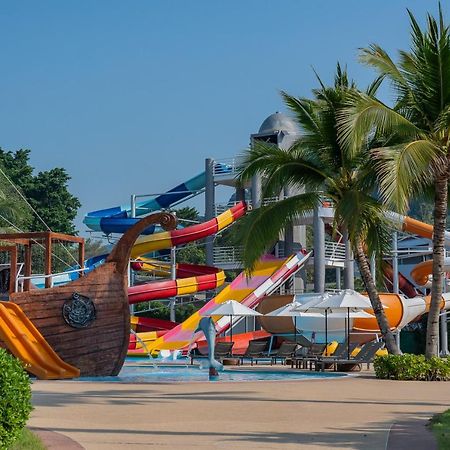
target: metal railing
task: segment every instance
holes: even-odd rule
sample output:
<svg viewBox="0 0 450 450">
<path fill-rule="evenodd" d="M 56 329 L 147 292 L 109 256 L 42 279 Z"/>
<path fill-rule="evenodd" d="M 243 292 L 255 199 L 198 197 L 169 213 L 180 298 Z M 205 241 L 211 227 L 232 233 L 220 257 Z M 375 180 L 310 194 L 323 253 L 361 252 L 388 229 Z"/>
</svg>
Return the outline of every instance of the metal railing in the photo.
<svg viewBox="0 0 450 450">
<path fill-rule="evenodd" d="M 213 253 L 214 265 L 229 264 L 239 263 L 241 261 L 242 253 L 242 248 L 240 247 L 226 246 L 228 247 L 214 247 Z"/>
<path fill-rule="evenodd" d="M 84 267 L 85 268 L 75 269 L 68 271 L 59 273 L 44 275 L 46 274 L 33 274 L 29 276 L 17 276 L 15 282 L 15 288 L 16 292 L 19 292 L 19 286 L 21 291 L 23 291 L 23 281 L 27 280 L 38 279 L 46 279 L 50 278 L 50 287 L 53 287 L 55 277 L 65 277 L 65 276 L 69 277 L 69 274 L 74 273 L 79 273 L 88 270 L 88 268 Z"/>
<path fill-rule="evenodd" d="M 241 202 L 238 201 L 232 201 L 234 202 L 220 203 L 215 204 L 215 214 L 218 215 L 222 213 L 231 208 L 237 204 Z M 265 206 L 269 204 L 275 203 L 279 200 L 278 197 L 270 197 L 272 198 L 267 198 L 262 200 L 262 206 Z M 252 201 L 250 200 L 246 200 L 246 203 L 248 207 L 252 207 Z"/>
<path fill-rule="evenodd" d="M 345 261 L 345 244 L 338 242 L 325 241 L 325 258 L 328 259 L 335 261 Z"/>
<path fill-rule="evenodd" d="M 226 246 L 228 247 L 215 247 L 213 251 L 214 264 L 227 264 L 240 263 L 242 255 L 242 248 L 240 247 Z M 345 261 L 345 244 L 327 241 L 325 243 L 325 259 L 333 261 L 338 261 L 340 262 Z M 276 257 L 281 258 L 286 257 L 283 245 L 276 245 L 275 252 Z"/>
<path fill-rule="evenodd" d="M 240 157 L 234 157 L 232 158 L 222 159 L 214 161 L 213 174 L 215 176 L 234 176 L 237 174 L 238 170 L 242 163 L 243 159 Z"/>
</svg>

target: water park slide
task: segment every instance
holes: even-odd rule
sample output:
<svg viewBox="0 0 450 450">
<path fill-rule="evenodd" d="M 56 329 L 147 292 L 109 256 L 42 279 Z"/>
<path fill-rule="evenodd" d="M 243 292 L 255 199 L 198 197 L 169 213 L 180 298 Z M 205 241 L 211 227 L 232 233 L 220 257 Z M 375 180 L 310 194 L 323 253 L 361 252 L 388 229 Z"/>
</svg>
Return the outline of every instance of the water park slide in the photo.
<svg viewBox="0 0 450 450">
<path fill-rule="evenodd" d="M 432 280 L 432 266 L 433 260 L 428 260 L 423 262 L 416 265 L 411 271 L 411 276 L 418 286 L 425 288 L 431 288 Z M 446 257 L 444 259 L 444 263 L 443 272 L 450 272 L 450 258 Z"/>
<path fill-rule="evenodd" d="M 381 303 L 386 306 L 385 313 L 391 329 L 401 329 L 406 325 L 412 322 L 429 310 L 430 302 L 430 297 L 423 297 L 405 298 L 402 294 L 380 293 Z M 318 315 L 318 317 L 297 317 L 296 323 L 298 332 L 310 339 L 314 338 L 317 343 L 325 343 L 325 317 Z M 352 331 L 352 341 L 362 343 L 373 340 L 375 334 L 380 334 L 377 319 L 373 318 L 350 319 L 350 327 Z M 294 319 L 264 316 L 261 321 L 263 328 L 270 333 L 279 334 L 292 334 Z M 345 338 L 346 321 L 345 317 L 335 317 L 329 316 L 327 322 L 327 334 L 328 342 L 335 340 L 342 342 Z M 293 296 L 271 296 L 264 299 L 259 312 L 267 313 L 293 301 Z M 443 294 L 440 308 L 450 310 L 450 294 Z M 307 295 L 295 296 L 295 302 L 306 303 L 312 298 Z M 366 312 L 373 313 L 370 308 Z"/>
<path fill-rule="evenodd" d="M 221 231 L 246 213 L 246 204 L 241 202 L 215 218 L 203 223 L 187 227 L 183 229 L 162 232 L 147 236 L 141 236 L 136 242 L 131 253 L 131 258 L 136 258 L 151 252 L 184 244 L 204 238 Z M 216 268 L 203 268 L 197 265 L 196 269 L 201 275 L 173 280 L 157 281 L 135 286 L 129 288 L 129 302 L 134 303 L 189 294 L 204 290 L 214 289 L 223 284 L 225 277 L 224 272 Z"/>
<path fill-rule="evenodd" d="M 387 218 L 394 222 L 402 231 L 418 235 L 431 240 L 433 235 L 433 226 L 412 218 L 392 212 L 387 213 Z M 411 276 L 418 286 L 429 288 L 431 284 L 430 276 L 432 272 L 432 259 L 418 264 L 411 272 Z M 450 258 L 445 258 L 443 271 L 450 271 Z M 445 234 L 445 245 L 450 247 L 450 232 L 446 231 Z"/>
<path fill-rule="evenodd" d="M 206 179 L 205 172 L 202 173 L 179 185 L 171 189 L 165 194 L 153 197 L 148 200 L 136 203 L 136 218 L 131 218 L 131 205 L 124 205 L 91 212 L 86 215 L 83 221 L 92 231 L 100 231 L 106 234 L 113 233 L 122 233 L 139 220 L 138 218 L 151 212 L 164 209 L 179 201 L 196 193 L 204 188 Z M 145 230 L 144 234 L 152 234 L 156 228 L 153 226 Z"/>
<path fill-rule="evenodd" d="M 418 295 L 413 283 L 408 280 L 401 272 L 398 272 L 399 288 L 400 292 L 407 296 L 408 298 L 412 298 Z M 392 292 L 393 286 L 393 270 L 392 265 L 387 262 L 388 261 L 383 261 L 382 269 L 386 285 L 389 291 Z"/>
<path fill-rule="evenodd" d="M 199 322 L 200 318 L 217 305 L 231 299 L 241 302 L 249 307 L 255 306 L 265 295 L 269 295 L 287 279 L 305 265 L 311 253 L 304 255 L 299 253 L 282 260 L 271 257 L 266 257 L 259 261 L 250 279 L 243 272 L 229 285 L 222 290 L 219 294 L 181 324 L 165 333 L 154 342 L 154 333 L 147 335 L 143 332 L 138 336 L 145 342 L 148 351 L 155 351 L 165 349 L 173 350 L 182 348 L 194 342 L 201 337 L 201 333 L 194 334 Z M 226 330 L 230 324 L 230 318 L 223 316 L 217 322 L 218 333 Z"/>
<path fill-rule="evenodd" d="M 37 329 L 27 317 L 18 305 L 8 302 L 0 302 L 0 337 L 14 355 L 25 363 L 27 370 L 41 379 L 50 379 L 73 378 L 80 376 L 80 371 L 76 368 L 64 362 L 53 350 Z"/>
</svg>

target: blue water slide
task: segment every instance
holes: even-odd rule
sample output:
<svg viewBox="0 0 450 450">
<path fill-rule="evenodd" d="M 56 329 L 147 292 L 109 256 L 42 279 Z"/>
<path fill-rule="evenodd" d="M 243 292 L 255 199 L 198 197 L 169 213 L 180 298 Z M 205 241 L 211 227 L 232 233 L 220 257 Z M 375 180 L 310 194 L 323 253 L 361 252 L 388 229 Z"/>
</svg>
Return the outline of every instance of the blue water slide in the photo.
<svg viewBox="0 0 450 450">
<path fill-rule="evenodd" d="M 151 212 L 167 208 L 176 203 L 184 199 L 201 191 L 205 186 L 205 172 L 202 173 L 179 185 L 171 189 L 164 194 L 136 203 L 136 218 L 131 218 L 131 205 L 124 205 L 91 212 L 86 215 L 83 222 L 87 227 L 94 231 L 100 231 L 106 234 L 115 233 L 123 233 L 138 221 L 139 217 Z M 152 234 L 155 230 L 155 226 L 150 226 L 145 230 L 143 234 Z"/>
</svg>

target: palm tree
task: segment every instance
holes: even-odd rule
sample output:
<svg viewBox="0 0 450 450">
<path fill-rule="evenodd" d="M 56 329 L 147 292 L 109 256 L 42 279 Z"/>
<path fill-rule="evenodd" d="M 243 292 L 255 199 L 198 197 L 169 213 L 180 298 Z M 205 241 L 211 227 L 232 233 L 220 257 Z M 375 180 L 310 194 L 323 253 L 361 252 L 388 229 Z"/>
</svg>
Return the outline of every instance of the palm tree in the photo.
<svg viewBox="0 0 450 450">
<path fill-rule="evenodd" d="M 375 98 L 359 93 L 353 95 L 352 102 L 342 113 L 340 120 L 340 143 L 347 146 L 358 145 L 363 136 L 370 132 L 387 138 L 383 145 L 371 153 L 378 171 L 381 187 L 381 194 L 385 201 L 402 212 L 406 212 L 410 199 L 431 186 L 434 190 L 434 211 L 433 256 L 431 302 L 427 325 L 426 358 L 439 354 L 439 313 L 442 294 L 445 241 L 444 237 L 446 228 L 450 150 L 450 34 L 439 4 L 439 16 L 438 21 L 428 13 L 426 29 L 422 30 L 412 13 L 408 10 L 411 27 L 411 47 L 409 51 L 399 51 L 399 63 L 395 64 L 386 51 L 374 44 L 360 52 L 362 62 L 376 69 L 381 76 L 390 80 L 397 99 L 395 107 L 391 108 Z M 388 138 L 394 134 L 402 140 L 394 144 Z"/>
<path fill-rule="evenodd" d="M 287 151 L 267 143 L 257 142 L 244 156 L 244 161 L 239 178 L 244 183 L 257 173 L 263 176 L 263 196 L 268 197 L 278 195 L 286 185 L 299 188 L 306 188 L 304 192 L 252 211 L 243 221 L 239 229 L 238 239 L 243 245 L 243 264 L 250 272 L 256 261 L 278 237 L 281 231 L 299 217 L 310 214 L 313 209 L 321 205 L 323 196 L 333 199 L 335 211 L 334 226 L 347 230 L 357 263 L 374 310 L 380 329 L 390 353 L 398 354 L 399 350 L 385 315 L 370 269 L 368 258 L 373 254 L 380 258 L 390 241 L 385 228 L 384 208 L 374 195 L 375 176 L 369 161 L 368 142 L 351 151 L 338 142 L 337 119 L 339 112 L 345 104 L 348 94 L 356 90 L 354 83 L 349 80 L 346 72 L 338 64 L 334 87 L 326 87 L 319 78 L 320 88 L 313 91 L 314 99 L 298 98 L 282 93 L 285 102 L 294 114 L 303 132 L 301 137 Z M 381 80 L 377 80 L 368 90 L 369 97 L 374 94 Z"/>
</svg>

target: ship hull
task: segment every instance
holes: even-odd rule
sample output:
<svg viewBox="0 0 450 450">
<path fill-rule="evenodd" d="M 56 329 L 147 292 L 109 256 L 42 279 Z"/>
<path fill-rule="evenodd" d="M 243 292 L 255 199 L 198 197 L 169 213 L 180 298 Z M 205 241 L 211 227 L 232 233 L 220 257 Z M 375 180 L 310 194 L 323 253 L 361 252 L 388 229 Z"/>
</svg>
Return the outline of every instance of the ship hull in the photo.
<svg viewBox="0 0 450 450">
<path fill-rule="evenodd" d="M 130 322 L 128 301 L 126 289 L 127 285 L 125 275 L 116 270 L 116 262 L 105 264 L 87 275 L 64 286 L 41 290 L 39 289 L 11 294 L 11 301 L 18 304 L 51 346 L 64 361 L 80 369 L 81 376 L 113 376 L 118 374 L 126 356 L 130 332 Z M 78 328 L 76 323 L 71 324 L 64 318 L 63 311 L 64 305 L 72 303 L 74 294 L 78 295 L 93 306 L 94 316 L 88 323 Z"/>
</svg>

